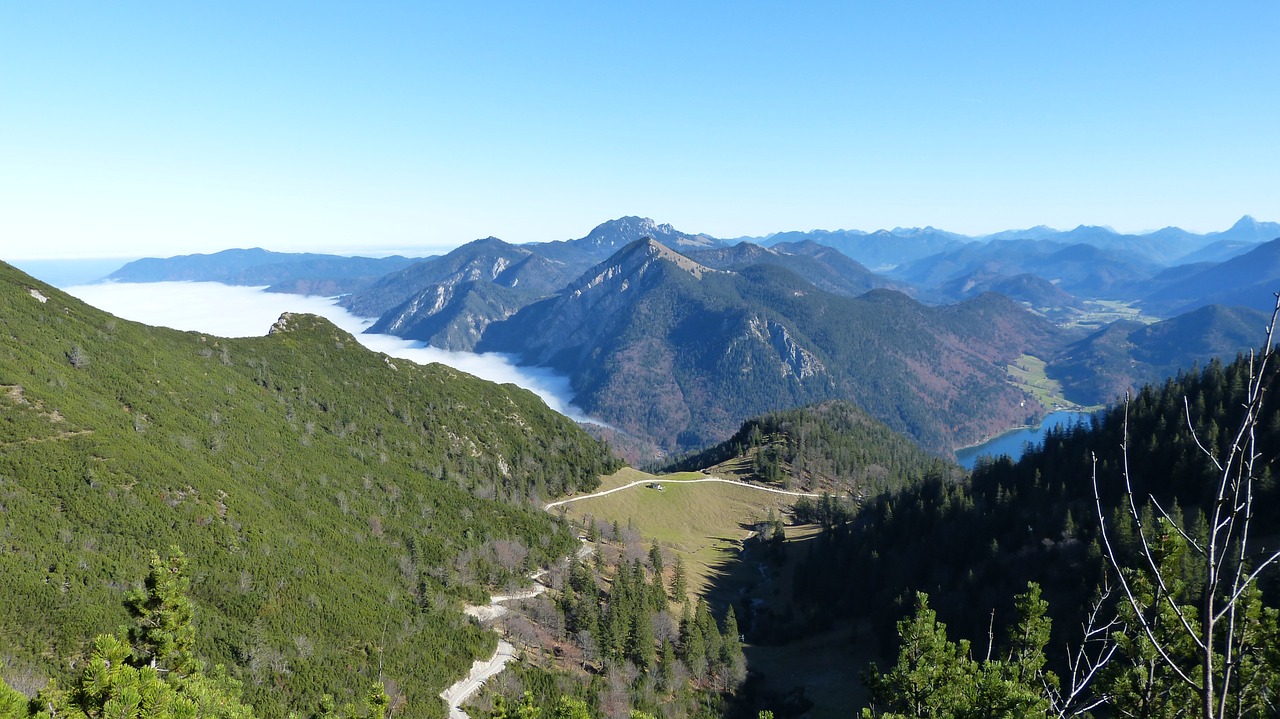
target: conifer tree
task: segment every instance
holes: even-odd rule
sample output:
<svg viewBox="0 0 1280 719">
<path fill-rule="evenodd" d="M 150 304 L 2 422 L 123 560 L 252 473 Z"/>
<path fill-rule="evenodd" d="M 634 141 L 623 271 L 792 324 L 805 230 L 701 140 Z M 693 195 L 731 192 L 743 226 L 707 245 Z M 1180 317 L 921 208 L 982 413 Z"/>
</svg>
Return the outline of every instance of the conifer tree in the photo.
<svg viewBox="0 0 1280 719">
<path fill-rule="evenodd" d="M 9 686 L 4 681 L 0 679 L 0 719 L 26 719 L 29 715 L 28 707 L 29 702 L 27 697 Z"/>
<path fill-rule="evenodd" d="M 728 687 L 735 686 L 746 677 L 746 666 L 735 611 L 731 604 L 726 615 L 722 643 L 720 653 L 720 660 L 723 667 L 725 681 Z"/>
<path fill-rule="evenodd" d="M 662 575 L 664 568 L 664 563 L 662 549 L 655 538 L 651 543 L 649 554 L 650 565 L 655 574 Z"/>
<path fill-rule="evenodd" d="M 628 644 L 628 656 L 635 665 L 645 672 L 651 671 L 656 663 L 656 656 L 655 641 L 652 624 L 646 612 L 635 612 L 632 617 L 632 624 Z"/>
<path fill-rule="evenodd" d="M 35 700 L 41 708 L 40 717 L 79 719 L 253 719 L 253 709 L 241 702 L 241 684 L 227 676 L 221 665 L 207 674 L 194 656 L 194 630 L 191 625 L 192 605 L 186 593 L 189 582 L 186 573 L 187 561 L 179 549 L 171 547 L 169 559 L 163 560 L 153 551 L 150 572 L 141 591 L 133 593 L 127 601 L 136 623 L 129 631 L 133 646 L 110 634 L 97 637 L 85 670 L 67 692 L 52 683 Z"/>
<path fill-rule="evenodd" d="M 195 669 L 194 645 L 195 633 L 192 623 L 193 605 L 187 594 L 190 582 L 187 573 L 187 560 L 179 549 L 171 546 L 169 559 L 165 560 L 155 551 L 151 551 L 150 570 L 142 589 L 132 592 L 125 602 L 136 621 L 129 634 L 138 661 L 162 672 L 173 672 L 183 677 Z"/>
<path fill-rule="evenodd" d="M 685 567 L 681 556 L 677 554 L 675 560 L 671 590 L 672 600 L 683 604 L 687 604 L 688 587 Z"/>
<path fill-rule="evenodd" d="M 660 690 L 669 692 L 674 690 L 675 678 L 675 670 L 676 654 L 671 642 L 668 640 L 663 642 L 659 667 L 658 682 L 658 686 Z"/>
</svg>

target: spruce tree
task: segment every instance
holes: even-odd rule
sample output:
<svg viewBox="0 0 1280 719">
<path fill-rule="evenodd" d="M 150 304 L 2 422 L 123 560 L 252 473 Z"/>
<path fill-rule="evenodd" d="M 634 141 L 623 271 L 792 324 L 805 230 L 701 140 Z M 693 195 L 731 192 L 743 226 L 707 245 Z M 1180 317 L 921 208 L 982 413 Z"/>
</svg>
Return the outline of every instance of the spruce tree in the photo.
<svg viewBox="0 0 1280 719">
<path fill-rule="evenodd" d="M 650 565 L 655 574 L 662 575 L 664 568 L 664 563 L 662 550 L 656 539 L 654 539 L 649 550 L 649 555 Z"/>
<path fill-rule="evenodd" d="M 672 600 L 683 604 L 687 602 L 687 598 L 688 590 L 686 572 L 681 555 L 677 554 L 675 560 L 671 590 Z"/>
</svg>

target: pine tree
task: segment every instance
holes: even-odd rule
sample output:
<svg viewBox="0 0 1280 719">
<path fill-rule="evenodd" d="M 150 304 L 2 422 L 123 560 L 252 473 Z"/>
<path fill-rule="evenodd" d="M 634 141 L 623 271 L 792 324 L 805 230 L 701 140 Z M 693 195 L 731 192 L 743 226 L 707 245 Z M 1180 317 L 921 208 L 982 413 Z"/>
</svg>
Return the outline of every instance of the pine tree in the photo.
<svg viewBox="0 0 1280 719">
<path fill-rule="evenodd" d="M 663 642 L 659 667 L 658 680 L 658 688 L 663 691 L 669 692 L 674 691 L 676 654 L 671 642 L 669 640 Z"/>
<path fill-rule="evenodd" d="M 675 560 L 672 583 L 671 594 L 672 600 L 682 603 L 687 603 L 688 590 L 686 572 L 684 564 L 681 555 L 677 554 Z"/>
<path fill-rule="evenodd" d="M 163 560 L 153 549 L 150 561 L 151 569 L 145 581 L 143 589 L 132 592 L 125 601 L 136 622 L 130 631 L 130 638 L 138 661 L 162 672 L 173 672 L 183 677 L 196 669 L 194 654 L 195 631 L 192 624 L 193 606 L 187 595 L 189 588 L 186 557 L 175 547 L 171 547 L 169 560 Z"/>
<path fill-rule="evenodd" d="M 746 666 L 739 629 L 734 608 L 730 606 L 726 615 L 722 643 L 720 653 L 720 659 L 723 666 L 726 683 L 730 687 L 735 686 L 746 677 Z"/>
<path fill-rule="evenodd" d="M 666 590 L 663 584 L 663 578 L 661 573 L 655 573 L 652 580 L 652 584 L 648 593 L 653 611 L 658 612 L 666 611 L 669 605 L 669 601 Z"/>
<path fill-rule="evenodd" d="M 554 710 L 552 714 L 553 719 L 592 719 L 589 708 L 586 702 L 581 699 L 562 694 L 558 699 Z"/>
<path fill-rule="evenodd" d="M 635 665 L 645 672 L 651 671 L 656 663 L 655 639 L 652 624 L 648 614 L 644 612 L 635 612 L 631 620 L 632 624 L 628 639 L 628 656 Z"/>
<path fill-rule="evenodd" d="M 694 622 L 705 644 L 705 654 L 709 669 L 713 669 L 720 661 L 723 639 L 716 623 L 705 600 L 700 600 L 694 613 Z"/>
<path fill-rule="evenodd" d="M 191 625 L 192 604 L 185 593 L 189 583 L 186 573 L 187 562 L 179 549 L 171 548 L 169 560 L 163 560 L 153 551 L 150 572 L 142 590 L 132 594 L 127 601 L 136 623 L 129 632 L 133 646 L 110 634 L 97 637 L 86 668 L 68 692 L 52 683 L 36 697 L 43 716 L 79 719 L 106 717 L 121 719 L 253 719 L 253 710 L 241 702 L 241 684 L 228 676 L 220 665 L 207 675 L 193 653 L 194 631 Z"/>
<path fill-rule="evenodd" d="M 390 703 L 390 698 L 386 692 L 384 682 L 378 681 L 371 686 L 366 701 L 368 709 L 367 715 L 369 719 L 386 719 Z"/>
<path fill-rule="evenodd" d="M 661 575 L 664 569 L 664 563 L 662 550 L 656 539 L 654 539 L 649 550 L 649 555 L 650 565 L 652 569 L 656 574 Z"/>
</svg>

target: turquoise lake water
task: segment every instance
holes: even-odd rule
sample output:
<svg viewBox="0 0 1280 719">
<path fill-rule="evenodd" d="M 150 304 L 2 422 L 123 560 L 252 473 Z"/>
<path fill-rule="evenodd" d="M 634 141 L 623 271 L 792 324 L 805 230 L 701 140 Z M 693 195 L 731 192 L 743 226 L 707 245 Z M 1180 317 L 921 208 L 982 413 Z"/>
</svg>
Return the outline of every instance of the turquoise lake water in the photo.
<svg viewBox="0 0 1280 719">
<path fill-rule="evenodd" d="M 1078 422 L 1087 422 L 1092 414 L 1088 412 L 1066 411 L 1055 411 L 1045 417 L 1040 426 L 1033 428 L 1019 428 L 1000 435 L 980 445 L 959 450 L 956 454 L 958 463 L 968 469 L 972 469 L 978 457 L 986 455 L 997 456 L 1007 454 L 1016 461 L 1022 454 L 1027 443 L 1039 444 L 1049 429 L 1064 425 L 1069 426 Z"/>
</svg>

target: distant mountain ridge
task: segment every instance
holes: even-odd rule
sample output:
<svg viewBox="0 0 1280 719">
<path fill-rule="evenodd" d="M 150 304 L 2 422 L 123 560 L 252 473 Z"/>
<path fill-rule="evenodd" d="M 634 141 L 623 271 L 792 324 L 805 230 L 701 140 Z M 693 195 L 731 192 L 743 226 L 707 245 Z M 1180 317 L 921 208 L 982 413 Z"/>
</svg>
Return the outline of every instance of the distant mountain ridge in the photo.
<svg viewBox="0 0 1280 719">
<path fill-rule="evenodd" d="M 106 277 L 106 281 L 127 282 L 197 281 L 219 282 L 230 285 L 267 286 L 270 291 L 331 296 L 348 292 L 380 277 L 412 264 L 416 260 L 396 255 L 382 258 L 352 257 L 325 254 L 272 252 L 259 248 L 225 250 L 217 253 L 184 255 L 167 258 L 144 258 L 130 262 Z"/>
<path fill-rule="evenodd" d="M 909 433 L 928 448 L 942 452 L 1024 419 L 1035 412 L 1024 407 L 1026 395 L 1006 382 L 1000 363 L 1013 360 L 1033 345 L 1052 346 L 1061 342 L 1059 330 L 1004 298 L 988 294 L 958 306 L 931 309 L 898 292 L 880 289 L 852 299 L 825 292 L 781 266 L 757 263 L 738 271 L 716 271 L 649 238 L 632 243 L 551 297 L 525 307 L 510 318 L 490 325 L 477 350 L 518 353 L 529 364 L 549 366 L 571 376 L 578 406 L 627 432 L 652 439 L 668 451 L 684 451 L 726 438 L 746 416 L 828 399 L 849 398 L 895 429 Z"/>
<path fill-rule="evenodd" d="M 1137 301 L 1163 286 L 1148 285 L 1163 270 L 1182 262 L 1224 262 L 1280 236 L 1280 223 L 1258 221 L 1246 215 L 1226 230 L 1198 235 L 1172 226 L 1144 234 L 1123 234 L 1106 227 L 1082 225 L 1065 232 L 1042 226 L 972 237 L 931 227 L 866 231 L 854 230 L 787 232 L 729 241 L 701 233 L 690 233 L 645 217 L 627 216 L 601 223 L 581 238 L 513 245 L 491 237 L 464 245 L 444 256 L 415 260 L 400 257 L 373 259 L 244 250 L 132 262 L 109 278 L 117 281 L 205 280 L 239 284 L 271 285 L 271 290 L 316 294 L 350 294 L 343 304 L 364 317 L 380 317 L 399 307 L 396 317 L 384 319 L 380 326 L 403 328 L 406 336 L 458 350 L 470 346 L 486 324 L 550 293 L 629 243 L 647 237 L 691 256 L 703 251 L 708 265 L 743 268 L 753 259 L 789 267 L 824 290 L 850 295 L 880 287 L 892 287 L 933 303 L 955 302 L 972 295 L 975 287 L 1015 289 L 1017 299 L 1032 308 L 1052 294 L 1013 277 L 1033 275 L 1054 284 L 1067 296 L 1082 300 Z M 481 270 L 502 263 L 516 264 L 515 247 L 528 264 L 516 291 L 517 278 Z M 750 249 L 728 250 L 740 242 L 777 252 L 770 256 Z M 430 307 L 430 317 L 413 318 L 413 312 Z M 1070 314 L 1046 309 L 1046 315 L 1065 319 Z M 844 257 L 818 251 L 817 246 L 835 249 Z M 464 280 L 481 284 L 461 289 Z"/>
<path fill-rule="evenodd" d="M 735 245 L 684 251 L 688 256 L 710 267 L 738 271 L 755 264 L 770 264 L 784 267 L 807 280 L 822 290 L 846 296 L 857 296 L 874 289 L 885 288 L 911 293 L 913 289 L 908 285 L 877 274 L 833 247 L 822 245 L 810 240 L 797 243 L 779 243 L 767 248 L 744 241 Z"/>
<path fill-rule="evenodd" d="M 853 258 L 877 270 L 885 270 L 969 243 L 986 243 L 1007 240 L 1044 240 L 1068 244 L 1088 244 L 1108 249 L 1132 252 L 1158 264 L 1167 265 L 1190 253 L 1218 242 L 1254 244 L 1280 238 L 1280 223 L 1259 221 L 1246 214 L 1226 230 L 1199 234 L 1173 227 L 1145 233 L 1123 234 L 1108 227 L 1081 225 L 1069 230 L 1060 230 L 1041 225 L 1023 230 L 1011 229 L 985 235 L 966 235 L 933 228 L 898 228 L 868 232 L 857 230 L 820 230 L 780 232 L 760 237 L 743 237 L 737 239 L 770 246 L 780 242 L 795 242 L 807 239 L 840 249 Z"/>
<path fill-rule="evenodd" d="M 1280 275 L 1280 238 L 1255 246 L 1246 253 L 1210 266 L 1146 296 L 1142 302 L 1147 306 L 1171 314 L 1186 312 L 1208 303 L 1248 307 L 1265 312 L 1274 308 L 1274 292 L 1280 289 L 1277 279 Z"/>
</svg>

